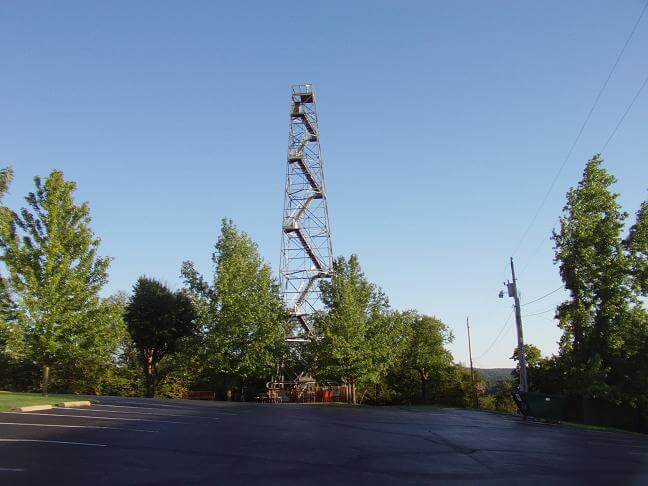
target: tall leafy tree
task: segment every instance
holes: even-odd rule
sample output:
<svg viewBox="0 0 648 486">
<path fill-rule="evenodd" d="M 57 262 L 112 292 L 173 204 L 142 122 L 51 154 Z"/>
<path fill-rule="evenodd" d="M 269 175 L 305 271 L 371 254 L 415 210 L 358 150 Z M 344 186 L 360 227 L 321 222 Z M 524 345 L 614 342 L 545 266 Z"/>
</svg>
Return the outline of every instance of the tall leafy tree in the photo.
<svg viewBox="0 0 648 486">
<path fill-rule="evenodd" d="M 0 334 L 8 333 L 8 322 L 12 320 L 15 316 L 15 307 L 5 280 L 0 274 Z M 13 171 L 11 167 L 0 169 L 0 222 L 10 222 L 12 219 L 12 214 L 9 208 L 5 207 L 2 203 L 4 197 L 8 190 L 13 178 Z M 4 341 L 0 336 L 0 340 Z"/>
<path fill-rule="evenodd" d="M 444 375 L 452 364 L 452 356 L 445 346 L 453 340 L 452 333 L 442 321 L 435 317 L 415 314 L 413 319 L 405 348 L 404 364 L 414 370 L 419 377 L 421 390 L 421 398 L 424 403 L 429 400 L 428 389 L 431 383 L 440 385 Z"/>
<path fill-rule="evenodd" d="M 388 314 L 388 301 L 384 293 L 366 278 L 356 255 L 352 255 L 348 260 L 343 257 L 337 258 L 333 264 L 333 273 L 330 282 L 324 281 L 321 285 L 322 299 L 326 309 L 315 318 L 316 339 L 310 340 L 309 349 L 313 368 L 319 377 L 344 381 L 349 386 L 352 402 L 356 402 L 356 388 L 358 384 L 366 384 L 378 382 L 396 353 L 390 351 L 390 332 L 393 328 Z"/>
<path fill-rule="evenodd" d="M 0 334 L 9 330 L 8 324 L 16 319 L 16 308 L 5 278 L 0 273 Z M 2 204 L 3 199 L 6 194 L 13 179 L 13 169 L 10 167 L 0 169 L 0 224 L 11 224 L 13 217 L 11 210 Z"/>
<path fill-rule="evenodd" d="M 256 245 L 246 233 L 239 231 L 231 220 L 223 219 L 221 226 L 221 232 L 212 258 L 215 268 L 213 284 L 209 284 L 195 269 L 191 262 L 184 262 L 182 272 L 187 287 L 197 307 L 204 339 L 206 372 L 214 378 L 220 377 L 226 380 L 228 388 L 239 388 L 243 399 L 249 383 L 269 378 L 274 372 L 283 354 L 287 317 L 277 284 L 268 265 L 263 262 Z"/>
<path fill-rule="evenodd" d="M 7 384 L 9 381 L 8 371 L 12 362 L 11 350 L 7 347 L 12 339 L 12 333 L 14 329 L 12 325 L 15 320 L 15 307 L 6 282 L 0 273 L 0 387 Z M 0 169 L 0 221 L 6 221 L 11 219 L 11 211 L 1 203 L 8 190 L 13 178 L 13 171 L 11 167 Z"/>
<path fill-rule="evenodd" d="M 173 292 L 165 285 L 155 279 L 140 277 L 133 288 L 133 293 L 126 307 L 124 316 L 128 330 L 136 346 L 143 369 L 146 382 L 146 397 L 153 397 L 155 393 L 155 388 L 159 380 L 159 369 L 160 363 L 164 358 L 177 350 L 182 338 L 192 335 L 195 331 L 195 313 L 191 302 L 188 296 L 181 292 Z"/>
<path fill-rule="evenodd" d="M 21 340 L 27 358 L 39 364 L 43 370 L 42 392 L 47 392 L 49 367 L 58 364 L 71 349 L 82 345 L 79 336 L 92 327 L 90 320 L 101 304 L 99 292 L 106 282 L 110 259 L 97 255 L 100 241 L 91 230 L 90 210 L 87 203 L 77 204 L 74 199 L 75 182 L 65 180 L 62 172 L 54 171 L 43 181 L 38 176 L 34 178 L 36 189 L 25 197 L 28 206 L 17 213 L 3 209 L 0 224 L 0 245 L 4 251 L 1 259 L 8 272 L 6 282 L 15 301 L 17 330 L 14 334 L 15 341 Z"/>
<path fill-rule="evenodd" d="M 618 398 L 627 403 L 642 410 L 645 420 L 648 420 L 648 312 L 643 305 L 643 301 L 639 298 L 637 303 L 624 321 L 620 333 L 622 337 L 622 345 L 618 346 L 613 368 L 614 376 L 617 382 Z M 648 295 L 648 201 L 644 201 L 636 215 L 636 221 L 630 229 L 625 245 L 630 259 L 632 288 L 636 294 L 644 297 Z"/>
<path fill-rule="evenodd" d="M 628 237 L 625 241 L 625 245 L 629 253 L 629 257 L 631 262 L 632 282 L 635 290 L 643 296 L 648 296 L 648 201 L 644 201 L 641 206 L 636 215 L 636 220 L 634 224 L 630 229 Z"/>
<path fill-rule="evenodd" d="M 561 327 L 565 331 L 561 345 L 564 352 L 572 356 L 577 376 L 586 377 L 589 382 L 581 385 L 586 388 L 595 385 L 604 387 L 605 377 L 609 366 L 611 350 L 620 344 L 618 331 L 620 323 L 626 314 L 631 297 L 628 284 L 629 261 L 623 249 L 621 234 L 626 216 L 617 200 L 618 194 L 612 192 L 611 187 L 617 180 L 602 167 L 603 160 L 597 154 L 586 165 L 582 178 L 577 187 L 570 189 L 560 222 L 560 230 L 553 235 L 555 246 L 555 261 L 559 264 L 560 272 L 566 287 L 570 292 L 570 299 L 559 306 L 557 312 Z"/>
</svg>

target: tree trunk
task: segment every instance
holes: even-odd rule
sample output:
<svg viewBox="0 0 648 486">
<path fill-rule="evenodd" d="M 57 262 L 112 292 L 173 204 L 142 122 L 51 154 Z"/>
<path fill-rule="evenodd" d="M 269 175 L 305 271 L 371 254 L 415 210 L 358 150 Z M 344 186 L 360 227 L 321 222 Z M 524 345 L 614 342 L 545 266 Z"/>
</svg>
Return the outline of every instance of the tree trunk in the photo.
<svg viewBox="0 0 648 486">
<path fill-rule="evenodd" d="M 429 373 L 423 371 L 419 371 L 419 374 L 421 382 L 421 398 L 423 403 L 427 403 L 428 399 L 428 385 L 427 387 L 429 380 Z"/>
<path fill-rule="evenodd" d="M 570 317 L 572 322 L 573 344 L 574 355 L 576 358 L 578 364 L 582 363 L 584 336 L 584 306 L 581 301 L 580 292 L 574 292 L 573 313 Z"/>
<path fill-rule="evenodd" d="M 49 366 L 45 365 L 43 365 L 42 386 L 42 395 L 47 397 L 48 393 L 49 373 Z"/>
<path fill-rule="evenodd" d="M 152 362 L 152 358 L 147 358 L 147 363 L 145 368 L 146 380 L 146 398 L 154 398 L 155 393 L 156 377 L 157 374 L 155 365 Z"/>
<path fill-rule="evenodd" d="M 148 371 L 146 378 L 146 397 L 149 398 L 153 398 L 155 393 L 155 386 L 153 382 L 153 378 L 152 374 Z"/>
</svg>

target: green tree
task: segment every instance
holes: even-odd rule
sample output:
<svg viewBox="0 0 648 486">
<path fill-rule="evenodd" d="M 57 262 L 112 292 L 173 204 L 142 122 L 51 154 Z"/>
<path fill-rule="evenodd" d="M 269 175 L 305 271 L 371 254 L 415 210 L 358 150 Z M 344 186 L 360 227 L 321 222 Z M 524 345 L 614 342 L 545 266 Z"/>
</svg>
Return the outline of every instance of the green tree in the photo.
<svg viewBox="0 0 648 486">
<path fill-rule="evenodd" d="M 623 324 L 622 332 L 624 336 L 623 345 L 617 348 L 613 356 L 611 366 L 611 382 L 614 386 L 612 399 L 642 410 L 644 415 L 648 420 L 648 311 L 640 306 L 635 306 L 629 313 Z"/>
<path fill-rule="evenodd" d="M 15 356 L 11 349 L 12 333 L 15 332 L 16 309 L 8 288 L 7 283 L 0 273 L 0 389 L 4 389 L 13 388 L 14 380 L 17 374 L 15 368 Z M 6 221 L 11 219 L 11 211 L 1 203 L 8 190 L 13 178 L 13 171 L 11 167 L 0 169 L 0 221 Z"/>
<path fill-rule="evenodd" d="M 59 388 L 69 393 L 92 394 L 98 395 L 105 394 L 119 394 L 122 390 L 124 385 L 120 383 L 119 356 L 123 343 L 128 334 L 123 318 L 127 298 L 125 294 L 120 293 L 113 296 L 102 299 L 96 309 L 87 315 L 87 319 L 80 324 L 74 343 L 65 343 L 61 350 L 62 357 L 58 365 L 59 369 Z"/>
<path fill-rule="evenodd" d="M 632 281 L 635 291 L 644 296 L 648 296 L 648 201 L 644 201 L 641 206 L 636 215 L 636 222 L 630 229 L 628 237 L 624 242 L 629 254 L 632 270 Z"/>
<path fill-rule="evenodd" d="M 38 177 L 33 178 L 37 189 L 26 196 L 28 206 L 18 213 L 2 210 L 0 225 L 0 245 L 4 251 L 1 259 L 8 272 L 6 283 L 15 299 L 16 311 L 16 330 L 13 334 L 11 346 L 25 353 L 25 358 L 38 363 L 43 369 L 42 391 L 47 394 L 49 368 L 65 359 L 66 354 L 82 345 L 79 336 L 92 328 L 92 318 L 101 306 L 99 292 L 106 282 L 110 259 L 98 256 L 99 241 L 90 228 L 90 211 L 87 203 L 76 204 L 74 200 L 75 183 L 65 180 L 62 172 L 54 171 L 43 181 Z"/>
<path fill-rule="evenodd" d="M 243 400 L 250 384 L 268 379 L 275 371 L 284 351 L 284 340 L 288 318 L 283 305 L 278 286 L 269 266 L 263 262 L 256 245 L 246 233 L 238 231 L 232 220 L 224 219 L 221 225 L 221 231 L 212 259 L 215 265 L 214 280 L 212 286 L 197 272 L 191 262 L 184 262 L 181 271 L 188 291 L 196 307 L 203 336 L 204 373 L 210 376 L 209 380 L 213 383 L 223 379 L 229 393 L 234 388 L 239 390 Z"/>
<path fill-rule="evenodd" d="M 0 273 L 0 333 L 10 332 L 8 326 L 10 322 L 14 321 L 16 316 L 16 309 L 5 280 Z M 13 179 L 13 171 L 11 167 L 0 169 L 0 222 L 5 221 L 11 221 L 12 215 L 11 210 L 3 205 L 2 201 Z"/>
<path fill-rule="evenodd" d="M 399 327 L 388 312 L 388 302 L 384 293 L 367 279 L 363 273 L 356 255 L 352 255 L 347 261 L 343 256 L 334 261 L 331 282 L 324 281 L 321 285 L 322 299 L 326 310 L 316 316 L 314 325 L 316 338 L 310 341 L 308 349 L 314 371 L 319 378 L 341 380 L 349 386 L 353 403 L 356 403 L 356 388 L 358 384 L 363 385 L 378 383 L 389 367 L 390 361 L 397 356 L 398 350 L 391 349 L 393 333 Z"/>
<path fill-rule="evenodd" d="M 432 398 L 434 402 L 463 407 L 467 407 L 473 405 L 473 390 L 470 369 L 460 364 L 453 364 L 443 376 L 443 381 Z M 475 371 L 475 387 L 478 397 L 482 397 L 485 394 L 486 386 L 480 371 Z"/>
<path fill-rule="evenodd" d="M 611 192 L 610 187 L 617 180 L 602 167 L 603 160 L 597 154 L 586 165 L 582 178 L 577 187 L 569 190 L 563 216 L 560 220 L 560 230 L 552 235 L 555 245 L 555 261 L 559 266 L 562 278 L 571 295 L 570 299 L 558 306 L 557 314 L 564 333 L 561 342 L 561 351 L 572 359 L 572 375 L 575 380 L 574 386 L 583 393 L 592 394 L 605 393 L 606 386 L 605 382 L 613 350 L 621 344 L 619 332 L 621 323 L 627 314 L 631 300 L 628 282 L 629 260 L 623 248 L 621 234 L 626 216 L 617 201 L 618 194 Z"/>
<path fill-rule="evenodd" d="M 540 349 L 532 344 L 525 344 L 524 346 L 527 363 L 529 391 L 538 392 L 560 394 L 564 393 L 563 387 L 564 385 L 563 371 L 565 367 L 565 358 L 560 356 L 554 356 L 547 358 L 543 357 Z M 512 373 L 514 388 L 516 388 L 519 381 L 519 370 L 518 349 L 516 346 L 510 359 L 516 361 L 516 367 Z"/>
<path fill-rule="evenodd" d="M 497 379 L 493 381 L 489 380 L 486 381 L 486 389 L 479 400 L 479 404 L 480 408 L 509 413 L 518 413 L 518 409 L 513 397 L 513 393 L 517 388 L 517 384 L 512 376 L 505 379 Z M 480 390 L 479 381 L 476 389 Z M 479 375 L 483 375 L 480 371 Z"/>
<path fill-rule="evenodd" d="M 372 372 L 359 380 L 357 389 L 360 394 L 360 402 L 385 403 L 408 400 L 412 397 L 411 391 L 413 387 L 418 391 L 418 375 L 412 381 L 412 370 L 404 365 L 405 361 L 406 349 L 410 339 L 412 323 L 419 315 L 414 311 L 399 312 L 387 308 L 383 312 L 375 314 L 375 319 L 371 326 L 367 341 L 367 351 L 371 359 Z M 336 382 L 341 378 L 335 377 Z"/>
<path fill-rule="evenodd" d="M 195 313 L 190 299 L 183 292 L 173 292 L 165 285 L 155 279 L 140 277 L 133 288 L 133 293 L 126 307 L 124 316 L 128 330 L 138 351 L 146 382 L 146 397 L 154 397 L 155 389 L 159 379 L 159 366 L 162 359 L 176 351 L 182 338 L 192 335 L 195 331 Z"/>
<path fill-rule="evenodd" d="M 13 179 L 14 175 L 13 169 L 10 167 L 7 167 L 0 169 L 0 202 L 5 194 L 6 194 Z"/>
<path fill-rule="evenodd" d="M 542 354 L 540 349 L 534 345 L 528 343 L 524 345 L 525 358 L 527 363 L 528 368 L 532 368 L 538 365 L 542 358 Z M 516 377 L 519 378 L 519 348 L 515 347 L 512 355 L 510 359 L 514 360 L 516 363 L 516 368 L 514 371 Z"/>
<path fill-rule="evenodd" d="M 528 366 L 532 367 L 537 365 L 542 359 L 542 353 L 540 349 L 536 346 L 532 344 L 524 344 L 525 356 L 526 361 Z M 519 349 L 516 347 L 513 352 L 512 359 L 517 361 L 518 359 Z"/>
<path fill-rule="evenodd" d="M 448 343 L 452 342 L 453 338 L 451 331 L 442 321 L 435 317 L 414 314 L 413 319 L 405 348 L 404 365 L 416 371 L 420 381 L 421 399 L 425 404 L 429 399 L 428 390 L 431 383 L 435 384 L 437 388 L 441 385 L 444 375 L 452 364 L 452 355 L 445 347 Z"/>
</svg>

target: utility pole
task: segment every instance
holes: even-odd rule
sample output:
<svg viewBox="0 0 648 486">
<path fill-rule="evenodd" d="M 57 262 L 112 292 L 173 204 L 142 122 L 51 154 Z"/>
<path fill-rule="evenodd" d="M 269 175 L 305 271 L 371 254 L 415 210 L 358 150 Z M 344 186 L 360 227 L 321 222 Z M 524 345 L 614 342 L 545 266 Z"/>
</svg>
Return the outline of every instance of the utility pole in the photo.
<svg viewBox="0 0 648 486">
<path fill-rule="evenodd" d="M 524 348 L 523 334 L 519 296 L 513 260 L 511 256 L 510 262 L 512 278 L 513 282 L 507 284 L 508 292 L 509 297 L 513 297 L 514 299 L 516 324 L 518 347 L 518 359 L 520 371 L 520 383 L 518 389 L 520 393 L 528 393 L 527 366 Z"/>
<path fill-rule="evenodd" d="M 470 365 L 471 377 L 474 403 L 476 408 L 479 408 L 479 403 L 478 396 L 475 384 L 474 371 L 473 366 L 471 346 L 470 328 L 468 315 L 466 319 L 468 337 L 469 353 Z"/>
</svg>

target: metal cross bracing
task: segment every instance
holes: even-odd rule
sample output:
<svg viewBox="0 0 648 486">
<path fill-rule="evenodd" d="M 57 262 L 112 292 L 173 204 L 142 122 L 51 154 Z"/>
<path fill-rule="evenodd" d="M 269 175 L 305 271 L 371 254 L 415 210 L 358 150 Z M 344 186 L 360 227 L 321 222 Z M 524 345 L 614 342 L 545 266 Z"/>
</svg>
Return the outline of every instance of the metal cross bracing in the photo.
<svg viewBox="0 0 648 486">
<path fill-rule="evenodd" d="M 306 341 L 311 335 L 311 316 L 322 305 L 319 284 L 321 280 L 330 277 L 332 265 L 332 250 L 318 126 L 315 95 L 310 84 L 292 85 L 286 179 L 283 218 L 280 280 L 284 301 L 293 321 L 288 341 Z"/>
</svg>

